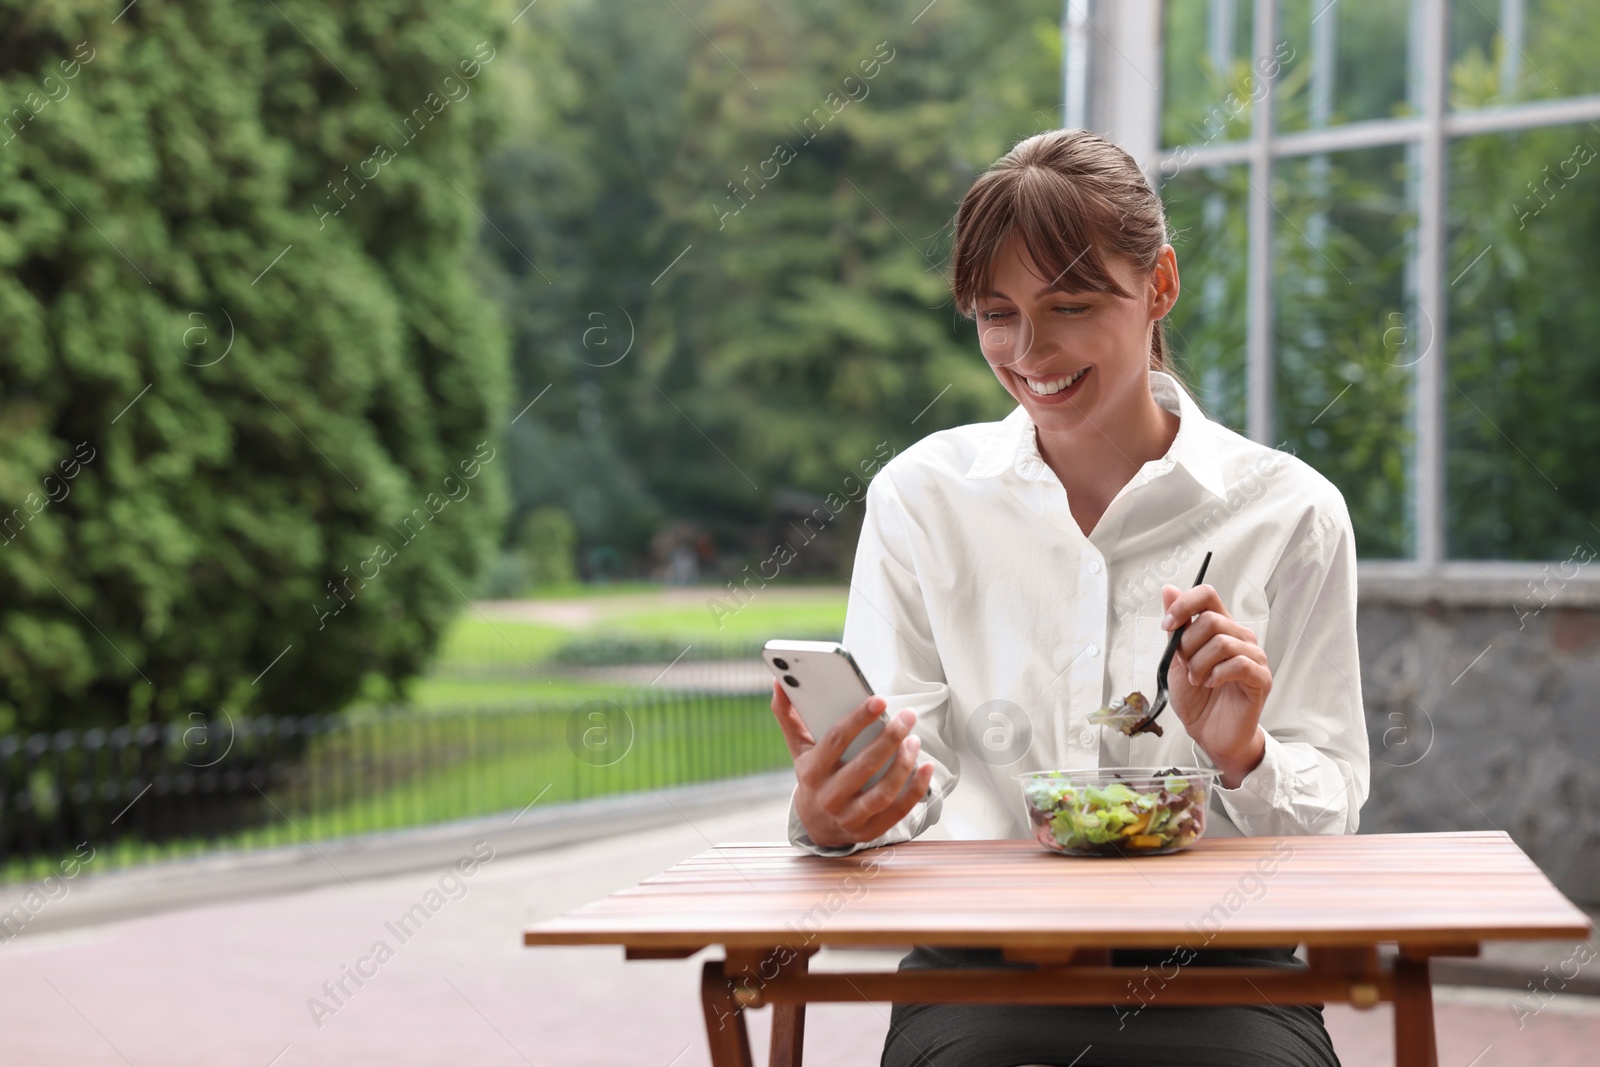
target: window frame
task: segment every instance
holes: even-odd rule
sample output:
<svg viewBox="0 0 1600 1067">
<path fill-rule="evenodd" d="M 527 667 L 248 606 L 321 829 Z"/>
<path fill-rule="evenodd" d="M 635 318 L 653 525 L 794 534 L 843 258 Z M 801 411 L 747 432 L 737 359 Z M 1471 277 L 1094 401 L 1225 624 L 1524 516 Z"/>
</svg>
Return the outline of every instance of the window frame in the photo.
<svg viewBox="0 0 1600 1067">
<path fill-rule="evenodd" d="M 1413 424 L 1416 444 L 1411 456 L 1413 556 L 1398 560 L 1361 560 L 1361 574 L 1377 579 L 1492 580 L 1492 584 L 1539 579 L 1555 562 L 1450 560 L 1445 556 L 1445 362 L 1448 336 L 1446 271 L 1449 152 L 1452 139 L 1600 120 L 1600 93 L 1469 111 L 1450 111 L 1448 99 L 1451 38 L 1451 0 L 1412 0 L 1407 54 L 1414 115 L 1352 122 L 1286 133 L 1276 130 L 1273 61 L 1279 42 L 1279 0 L 1236 0 L 1253 4 L 1252 44 L 1254 76 L 1263 78 L 1264 91 L 1252 94 L 1250 134 L 1246 140 L 1161 147 L 1160 136 L 1166 0 L 1066 0 L 1066 18 L 1076 31 L 1066 39 L 1067 62 L 1077 74 L 1066 82 L 1067 116 L 1082 116 L 1131 152 L 1157 187 L 1186 167 L 1247 166 L 1250 184 L 1247 254 L 1246 434 L 1255 441 L 1272 444 L 1274 377 L 1272 282 L 1274 219 L 1268 192 L 1278 160 L 1380 146 L 1408 145 L 1415 150 L 1418 219 L 1406 265 L 1416 283 L 1410 313 L 1428 327 L 1413 378 Z M 1600 577 L 1583 574 L 1576 581 L 1600 590 Z M 1507 0 L 1520 19 L 1522 0 Z"/>
</svg>

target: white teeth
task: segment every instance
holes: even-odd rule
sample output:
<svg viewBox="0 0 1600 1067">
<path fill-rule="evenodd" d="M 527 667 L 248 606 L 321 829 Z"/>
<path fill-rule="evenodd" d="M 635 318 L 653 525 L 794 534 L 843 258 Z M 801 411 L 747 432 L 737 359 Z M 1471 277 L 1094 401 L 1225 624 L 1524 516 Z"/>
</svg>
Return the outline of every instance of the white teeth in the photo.
<svg viewBox="0 0 1600 1067">
<path fill-rule="evenodd" d="M 1050 395 L 1060 391 L 1075 382 L 1085 374 L 1088 368 L 1084 368 L 1069 376 L 1046 381 L 1041 381 L 1030 378 L 1023 378 L 1030 390 L 1039 395 Z"/>
</svg>

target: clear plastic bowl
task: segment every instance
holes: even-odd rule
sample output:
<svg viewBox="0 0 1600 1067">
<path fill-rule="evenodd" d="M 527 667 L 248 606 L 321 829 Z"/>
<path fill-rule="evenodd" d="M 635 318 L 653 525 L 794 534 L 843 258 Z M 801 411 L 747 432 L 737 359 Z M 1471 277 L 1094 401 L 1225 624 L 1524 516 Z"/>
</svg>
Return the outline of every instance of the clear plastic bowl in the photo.
<svg viewBox="0 0 1600 1067">
<path fill-rule="evenodd" d="M 1196 767 L 1146 768 L 1105 768 L 1045 771 L 1016 775 L 1035 839 L 1048 850 L 1072 856 L 1128 856 L 1165 854 L 1185 849 L 1204 833 L 1210 789 L 1221 773 Z"/>
</svg>

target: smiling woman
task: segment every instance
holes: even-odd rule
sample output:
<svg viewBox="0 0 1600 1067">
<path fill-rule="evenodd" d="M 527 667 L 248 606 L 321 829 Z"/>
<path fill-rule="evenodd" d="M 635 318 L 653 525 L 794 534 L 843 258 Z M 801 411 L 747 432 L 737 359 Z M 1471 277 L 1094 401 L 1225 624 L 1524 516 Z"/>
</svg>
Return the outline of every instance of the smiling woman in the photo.
<svg viewBox="0 0 1600 1067">
<path fill-rule="evenodd" d="M 1178 271 L 1161 204 L 1125 151 L 1083 130 L 1057 130 L 1024 140 L 979 178 L 963 199 L 955 224 L 953 290 L 958 309 L 977 320 L 982 357 L 1018 406 L 1004 420 L 940 430 L 896 454 L 869 484 L 843 637 L 876 694 L 819 739 L 810 735 L 779 687 L 772 703 L 797 768 L 789 840 L 819 855 L 845 855 L 937 832 L 958 838 L 1031 837 L 1016 790 L 1016 774 L 1075 768 L 1196 766 L 1216 773 L 1207 836 L 1353 834 L 1370 776 L 1355 635 L 1354 535 L 1339 492 L 1310 466 L 1213 423 L 1169 370 L 1160 324 L 1179 298 Z M 1129 1023 L 1114 1007 L 895 1004 L 883 1064 L 1077 1063 L 1091 1046 L 1096 1063 L 1337 1064 L 1318 1006 L 1155 1008 Z M 1175 715 L 1162 736 L 1127 736 L 1089 718 L 1113 696 L 1147 685 L 1161 672 Z M 1233 952 L 1201 948 L 1184 964 L 1302 968 L 1292 944 Z M 1004 966 L 998 951 L 918 948 L 901 963 L 902 969 Z M 1185 590 L 1168 583 L 1200 553 L 1215 553 L 1207 582 Z M 852 760 L 842 756 L 861 729 L 886 712 L 889 724 Z M 1111 964 L 1156 964 L 1163 956 L 1114 949 Z M 992 725 L 1019 742 L 980 748 Z"/>
<path fill-rule="evenodd" d="M 1178 300 L 1179 278 L 1162 205 L 1131 157 L 1117 146 L 1082 131 L 1058 131 L 1025 139 L 978 180 L 963 201 L 957 217 L 953 288 L 957 309 L 978 321 L 980 349 L 1003 385 L 1027 411 L 1038 429 L 1041 454 L 1062 481 L 1084 534 L 1090 533 L 1111 500 L 1141 465 L 1166 454 L 1178 429 L 1178 417 L 1156 403 L 1147 381 L 1150 370 L 1171 373 L 1161 321 Z"/>
</svg>

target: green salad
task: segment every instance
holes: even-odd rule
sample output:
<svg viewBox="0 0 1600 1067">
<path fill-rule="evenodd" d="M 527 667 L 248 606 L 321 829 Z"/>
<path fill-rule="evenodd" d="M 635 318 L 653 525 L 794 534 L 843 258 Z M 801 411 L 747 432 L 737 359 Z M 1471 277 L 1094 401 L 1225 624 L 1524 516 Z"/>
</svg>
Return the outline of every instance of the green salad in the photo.
<svg viewBox="0 0 1600 1067">
<path fill-rule="evenodd" d="M 1172 768 L 1138 780 L 1142 789 L 1116 779 L 1099 785 L 1063 778 L 1038 777 L 1025 783 L 1024 790 L 1036 838 L 1047 848 L 1078 854 L 1144 854 L 1174 851 L 1192 843 L 1204 830 L 1207 781 Z"/>
</svg>

